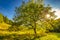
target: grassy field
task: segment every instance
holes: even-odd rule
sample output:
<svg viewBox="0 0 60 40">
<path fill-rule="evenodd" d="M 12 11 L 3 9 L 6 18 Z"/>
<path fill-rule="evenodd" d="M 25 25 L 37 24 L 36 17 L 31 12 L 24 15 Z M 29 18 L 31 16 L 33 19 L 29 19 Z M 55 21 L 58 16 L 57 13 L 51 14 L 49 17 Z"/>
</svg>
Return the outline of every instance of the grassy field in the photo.
<svg viewBox="0 0 60 40">
<path fill-rule="evenodd" d="M 28 30 L 28 31 L 15 31 L 15 32 L 14 31 L 11 31 L 11 32 L 10 31 L 0 31 L 0 40 L 30 40 L 31 39 L 33 40 L 33 37 L 34 37 L 34 32 L 32 30 Z M 44 33 L 40 33 L 40 31 L 37 32 L 37 34 L 39 37 L 40 35 L 45 35 L 46 36 L 46 35 L 54 35 L 57 36 L 60 39 L 60 33 L 46 33 L 44 34 Z M 45 35 L 45 34 L 47 34 Z M 53 37 L 53 38 L 55 38 Z M 50 36 L 49 37 L 50 37 Z M 45 39 L 44 40 L 45 40 Z"/>
<path fill-rule="evenodd" d="M 59 39 L 60 37 L 60 33 L 53 33 L 51 34 L 56 35 Z"/>
</svg>

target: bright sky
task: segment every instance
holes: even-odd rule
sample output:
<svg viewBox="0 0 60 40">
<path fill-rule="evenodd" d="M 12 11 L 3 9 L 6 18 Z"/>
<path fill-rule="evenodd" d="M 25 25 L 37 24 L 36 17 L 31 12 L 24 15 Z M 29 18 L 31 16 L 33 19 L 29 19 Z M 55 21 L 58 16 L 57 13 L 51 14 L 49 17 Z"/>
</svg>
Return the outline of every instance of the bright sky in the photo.
<svg viewBox="0 0 60 40">
<path fill-rule="evenodd" d="M 50 4 L 51 6 L 53 11 L 57 11 L 55 13 L 56 16 L 57 14 L 57 18 L 60 18 L 60 0 L 45 0 L 45 4 Z"/>
<path fill-rule="evenodd" d="M 17 7 L 21 5 L 22 1 L 23 0 L 0 0 L 0 13 L 1 13 L 6 16 L 10 19 L 12 19 L 14 15 L 15 11 L 14 12 L 15 8 L 16 7 Z M 53 10 L 57 11 L 56 12 L 55 14 L 59 17 L 58 18 L 60 17 L 60 0 L 44 0 L 45 4 L 50 4 L 52 6 Z M 24 0 L 26 1 L 28 0 Z"/>
<path fill-rule="evenodd" d="M 57 18 L 60 18 L 60 9 L 56 8 L 53 8 L 53 11 L 57 11 L 55 13 L 56 16 L 57 14 Z"/>
</svg>

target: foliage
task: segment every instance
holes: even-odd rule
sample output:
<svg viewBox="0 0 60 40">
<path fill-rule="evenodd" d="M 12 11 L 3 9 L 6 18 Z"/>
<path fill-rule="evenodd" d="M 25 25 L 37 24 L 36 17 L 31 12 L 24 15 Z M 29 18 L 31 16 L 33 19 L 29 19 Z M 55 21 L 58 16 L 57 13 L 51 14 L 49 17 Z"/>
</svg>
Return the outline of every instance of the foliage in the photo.
<svg viewBox="0 0 60 40">
<path fill-rule="evenodd" d="M 7 24 L 3 22 L 4 23 L 0 23 L 0 30 L 8 29 L 11 25 Z"/>
<path fill-rule="evenodd" d="M 55 25 L 54 31 L 56 32 L 60 32 L 60 18 L 58 20 L 57 18 L 55 24 L 54 27 Z"/>
<path fill-rule="evenodd" d="M 0 14 L 0 23 L 4 22 L 8 24 L 12 24 L 12 20 L 9 19 L 1 13 Z"/>
<path fill-rule="evenodd" d="M 0 12 L 0 30 L 8 29 L 11 25 L 12 23 L 12 21 L 10 20 L 2 14 Z"/>
<path fill-rule="evenodd" d="M 27 3 L 23 2 L 23 4 L 19 7 L 16 8 L 16 14 L 15 19 L 14 19 L 17 24 L 27 26 L 32 26 L 32 27 L 34 31 L 36 36 L 36 31 L 37 23 L 35 22 L 39 21 L 43 21 L 43 22 L 47 20 L 47 19 L 51 20 L 49 19 L 54 19 L 55 17 L 54 12 L 56 11 L 51 12 L 51 8 L 48 4 L 48 6 L 46 6 L 42 3 L 38 3 L 40 2 L 44 2 L 42 0 L 38 0 L 34 1 L 36 0 L 33 0 L 29 1 Z M 48 18 L 45 16 L 50 15 L 50 17 Z"/>
<path fill-rule="evenodd" d="M 4 22 L 3 21 L 3 16 L 0 12 L 0 23 Z"/>
<path fill-rule="evenodd" d="M 5 16 L 3 18 L 5 23 L 12 25 L 13 21 L 9 19 Z"/>
<path fill-rule="evenodd" d="M 51 25 L 51 28 L 48 30 L 51 32 L 60 32 L 60 17 L 59 19 L 51 20 L 47 22 Z"/>
</svg>

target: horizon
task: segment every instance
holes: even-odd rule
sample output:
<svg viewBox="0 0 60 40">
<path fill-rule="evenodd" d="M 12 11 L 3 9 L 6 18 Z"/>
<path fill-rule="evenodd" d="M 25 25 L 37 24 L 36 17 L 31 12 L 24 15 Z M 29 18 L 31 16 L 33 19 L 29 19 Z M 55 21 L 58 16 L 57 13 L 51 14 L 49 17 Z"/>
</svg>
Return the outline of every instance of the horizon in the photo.
<svg viewBox="0 0 60 40">
<path fill-rule="evenodd" d="M 22 0 L 0 0 L 0 13 L 2 13 L 5 17 L 6 15 L 9 19 L 13 20 L 12 19 L 15 13 L 15 7 L 17 7 L 21 6 L 22 2 Z M 53 11 L 54 9 L 56 11 L 55 14 L 56 16 L 57 14 L 57 18 L 60 18 L 60 7 L 59 3 L 60 5 L 60 0 L 44 0 L 44 2 L 46 5 L 49 4 L 51 5 Z M 27 2 L 28 0 L 25 1 Z"/>
</svg>

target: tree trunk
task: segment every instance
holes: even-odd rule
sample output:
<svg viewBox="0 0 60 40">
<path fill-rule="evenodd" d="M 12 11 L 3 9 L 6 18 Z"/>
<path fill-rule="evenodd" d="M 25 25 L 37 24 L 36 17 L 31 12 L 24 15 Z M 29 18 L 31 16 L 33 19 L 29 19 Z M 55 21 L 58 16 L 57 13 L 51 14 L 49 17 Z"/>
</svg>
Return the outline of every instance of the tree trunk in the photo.
<svg viewBox="0 0 60 40">
<path fill-rule="evenodd" d="M 34 23 L 34 37 L 35 35 L 34 40 L 37 36 L 36 25 L 36 23 Z"/>
<path fill-rule="evenodd" d="M 36 25 L 35 23 L 34 30 L 34 34 L 36 35 L 37 34 L 36 29 Z"/>
</svg>

